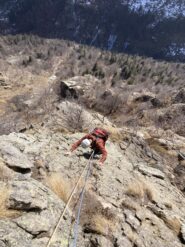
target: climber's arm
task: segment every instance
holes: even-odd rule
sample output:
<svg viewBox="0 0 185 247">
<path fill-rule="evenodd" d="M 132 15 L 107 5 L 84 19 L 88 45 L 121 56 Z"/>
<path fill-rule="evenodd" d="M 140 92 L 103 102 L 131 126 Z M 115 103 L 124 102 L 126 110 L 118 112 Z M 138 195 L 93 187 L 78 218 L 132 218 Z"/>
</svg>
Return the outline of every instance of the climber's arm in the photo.
<svg viewBox="0 0 185 247">
<path fill-rule="evenodd" d="M 70 150 L 73 151 L 79 146 L 80 146 L 81 142 L 85 139 L 92 139 L 88 136 L 91 136 L 88 134 L 86 135 L 79 140 L 73 144 Z"/>
<path fill-rule="evenodd" d="M 107 152 L 105 148 L 105 144 L 103 140 L 101 139 L 97 140 L 97 143 L 96 144 L 98 149 L 101 151 L 102 155 L 101 160 L 100 158 L 100 163 L 102 163 L 103 164 L 107 157 Z"/>
</svg>

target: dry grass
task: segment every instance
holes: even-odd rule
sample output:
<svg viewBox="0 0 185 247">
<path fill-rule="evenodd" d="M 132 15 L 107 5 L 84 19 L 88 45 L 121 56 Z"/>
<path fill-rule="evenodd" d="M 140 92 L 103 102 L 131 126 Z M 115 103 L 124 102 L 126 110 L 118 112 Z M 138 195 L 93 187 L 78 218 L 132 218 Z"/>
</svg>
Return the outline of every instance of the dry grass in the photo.
<svg viewBox="0 0 185 247">
<path fill-rule="evenodd" d="M 122 137 L 121 129 L 119 128 L 106 125 L 102 125 L 104 126 L 102 127 L 110 133 L 110 139 L 115 142 L 120 141 L 122 141 L 123 138 Z"/>
<path fill-rule="evenodd" d="M 180 233 L 181 229 L 181 224 L 180 220 L 176 217 L 172 217 L 174 218 L 165 218 L 164 220 L 167 226 L 171 229 L 178 235 Z"/>
<path fill-rule="evenodd" d="M 0 156 L 0 179 L 1 181 L 8 180 L 13 178 L 13 173 L 5 164 L 2 158 Z"/>
<path fill-rule="evenodd" d="M 72 190 L 72 186 L 70 182 L 63 178 L 61 174 L 59 173 L 56 173 L 52 174 L 46 178 L 46 181 L 51 190 L 61 199 L 66 203 L 67 202 Z"/>
<path fill-rule="evenodd" d="M 163 145 L 163 146 L 156 140 L 152 138 L 150 139 L 147 140 L 147 141 L 150 147 L 156 151 L 158 153 L 163 154 L 161 155 L 167 154 L 167 150 L 168 151 L 166 147 Z"/>
<path fill-rule="evenodd" d="M 121 205 L 122 205 L 123 208 L 125 208 L 135 211 L 139 210 L 140 207 L 136 201 L 133 201 L 129 198 L 123 200 Z"/>
<path fill-rule="evenodd" d="M 128 188 L 126 192 L 127 195 L 132 196 L 136 198 L 141 200 L 142 202 L 146 200 L 148 200 L 152 202 L 155 201 L 155 195 L 154 188 L 147 182 L 143 180 L 138 180 L 128 186 Z"/>
<path fill-rule="evenodd" d="M 10 191 L 8 187 L 4 186 L 2 188 L 1 186 L 0 193 L 0 216 L 1 220 L 3 218 L 14 218 L 19 216 L 20 214 L 20 212 L 16 210 L 8 209 L 7 205 L 7 201 L 9 197 L 10 193 Z"/>
<path fill-rule="evenodd" d="M 91 224 L 91 225 L 96 233 L 102 235 L 106 236 L 110 234 L 108 233 L 113 233 L 115 230 L 115 222 L 111 221 L 111 220 L 106 218 L 106 217 L 100 214 L 96 214 L 92 217 Z"/>
<path fill-rule="evenodd" d="M 69 134 L 70 132 L 67 128 L 63 127 L 59 126 L 61 127 L 58 126 L 56 127 L 54 127 L 53 131 L 55 131 L 55 133 Z"/>
</svg>

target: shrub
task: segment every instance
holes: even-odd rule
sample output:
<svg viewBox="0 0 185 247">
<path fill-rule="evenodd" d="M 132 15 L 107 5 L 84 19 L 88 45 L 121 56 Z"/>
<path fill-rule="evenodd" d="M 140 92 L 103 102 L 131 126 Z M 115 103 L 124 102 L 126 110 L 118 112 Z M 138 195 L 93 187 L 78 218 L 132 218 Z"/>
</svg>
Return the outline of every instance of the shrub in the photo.
<svg viewBox="0 0 185 247">
<path fill-rule="evenodd" d="M 110 134 L 110 139 L 113 141 L 122 141 L 122 134 L 120 129 L 116 127 L 105 125 L 103 125 L 103 128 L 107 130 Z"/>
<path fill-rule="evenodd" d="M 66 128 L 73 132 L 78 131 L 82 132 L 84 124 L 85 121 L 84 116 L 84 110 L 82 106 L 74 103 L 69 102 L 65 104 L 67 109 L 66 108 L 65 116 Z"/>
<path fill-rule="evenodd" d="M 110 115 L 118 111 L 120 108 L 122 104 L 123 100 L 121 95 L 119 94 L 113 94 L 115 95 L 110 95 L 106 96 L 106 95 L 104 96 L 103 94 L 104 99 L 101 99 L 101 100 L 97 106 L 97 109 L 101 111 L 106 115 Z"/>
<path fill-rule="evenodd" d="M 96 232 L 98 234 L 102 235 L 107 236 L 111 233 L 114 232 L 115 228 L 115 222 L 112 221 L 108 219 L 104 216 L 100 214 L 96 214 L 92 217 L 91 222 L 91 226 L 95 233 Z"/>
<path fill-rule="evenodd" d="M 155 201 L 155 195 L 154 190 L 151 185 L 150 185 L 145 181 L 139 180 L 129 185 L 127 190 L 126 193 L 128 195 L 136 198 L 142 201 L 143 202 L 147 200 L 151 201 L 151 202 Z"/>
</svg>

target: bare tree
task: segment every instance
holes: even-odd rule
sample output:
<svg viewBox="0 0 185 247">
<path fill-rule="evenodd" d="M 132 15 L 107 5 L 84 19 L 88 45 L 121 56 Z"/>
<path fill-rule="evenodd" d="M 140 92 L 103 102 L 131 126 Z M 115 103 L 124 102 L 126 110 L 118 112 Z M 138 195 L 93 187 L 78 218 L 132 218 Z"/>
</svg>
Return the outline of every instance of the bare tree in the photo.
<svg viewBox="0 0 185 247">
<path fill-rule="evenodd" d="M 105 116 L 106 116 L 110 115 L 114 113 L 118 110 L 122 103 L 122 98 L 120 94 L 106 95 L 106 91 L 102 96 L 101 98 L 103 98 L 96 104 L 96 108 L 102 112 L 103 112 Z"/>
<path fill-rule="evenodd" d="M 73 132 L 76 131 L 81 131 L 83 130 L 84 120 L 84 110 L 82 106 L 83 105 L 76 104 L 72 102 L 66 102 L 66 107 L 67 107 L 66 111 L 65 116 L 66 127 Z"/>
</svg>

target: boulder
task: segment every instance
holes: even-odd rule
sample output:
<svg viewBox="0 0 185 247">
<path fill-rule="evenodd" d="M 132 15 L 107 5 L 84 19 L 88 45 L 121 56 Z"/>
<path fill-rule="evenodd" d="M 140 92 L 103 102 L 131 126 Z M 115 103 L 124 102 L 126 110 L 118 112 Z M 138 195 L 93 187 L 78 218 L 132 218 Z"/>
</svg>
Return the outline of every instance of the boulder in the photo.
<svg viewBox="0 0 185 247">
<path fill-rule="evenodd" d="M 22 180 L 16 180 L 11 183 L 11 191 L 9 201 L 9 207 L 13 209 L 24 210 L 26 211 L 31 210 L 38 210 L 38 211 L 46 209 L 48 205 L 47 190 L 42 184 L 38 182 L 31 179 L 30 180 L 26 180 L 20 181 Z"/>
<path fill-rule="evenodd" d="M 147 102 L 157 97 L 156 96 L 156 95 L 148 91 L 144 90 L 141 92 L 135 92 L 131 94 L 133 95 L 130 95 L 127 101 L 127 104 L 131 104 L 133 102 Z"/>
<path fill-rule="evenodd" d="M 14 220 L 14 221 L 19 227 L 23 229 L 27 232 L 33 235 L 37 235 L 41 233 L 47 232 L 50 230 L 51 226 L 49 218 L 50 217 L 46 217 L 46 215 L 40 215 L 36 213 L 28 213 L 30 214 L 25 214 L 18 218 Z"/>
<path fill-rule="evenodd" d="M 28 157 L 12 144 L 10 142 L 6 142 L 2 141 L 1 143 L 0 141 L 0 153 L 8 167 L 9 167 L 16 170 L 14 171 L 16 171 L 24 173 L 28 173 L 32 170 L 31 169 L 33 166 L 32 162 L 28 159 Z"/>
<path fill-rule="evenodd" d="M 83 76 L 77 76 L 70 78 L 67 80 L 65 80 L 61 81 L 61 87 L 60 85 L 61 91 L 61 96 L 65 98 L 68 97 L 78 98 L 80 96 L 84 95 L 92 86 L 92 82 L 94 82 L 94 80 L 98 80 L 96 78 L 90 75 L 87 75 Z"/>
</svg>

